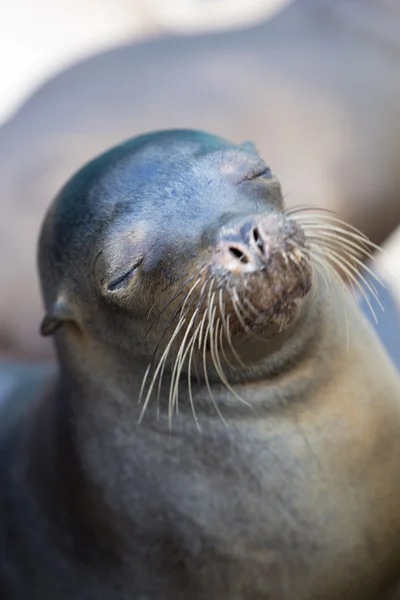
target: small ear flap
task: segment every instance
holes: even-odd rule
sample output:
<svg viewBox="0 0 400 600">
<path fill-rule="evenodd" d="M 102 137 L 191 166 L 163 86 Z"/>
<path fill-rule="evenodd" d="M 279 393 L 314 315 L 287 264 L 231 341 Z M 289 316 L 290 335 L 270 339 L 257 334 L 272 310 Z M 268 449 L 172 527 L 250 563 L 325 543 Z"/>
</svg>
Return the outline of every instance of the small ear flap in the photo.
<svg viewBox="0 0 400 600">
<path fill-rule="evenodd" d="M 69 307 L 64 299 L 59 299 L 52 308 L 47 315 L 45 315 L 40 327 L 40 334 L 43 336 L 49 336 L 54 334 L 65 321 L 72 320 L 72 315 Z"/>
<path fill-rule="evenodd" d="M 41 335 L 46 337 L 51 335 L 62 325 L 62 321 L 49 315 L 46 315 L 42 321 L 41 325 L 40 326 L 40 333 Z"/>
<path fill-rule="evenodd" d="M 248 152 L 257 156 L 259 156 L 259 152 L 258 152 L 257 148 L 254 143 L 250 141 L 246 141 L 241 144 L 240 147 L 241 148 L 247 152 Z"/>
</svg>

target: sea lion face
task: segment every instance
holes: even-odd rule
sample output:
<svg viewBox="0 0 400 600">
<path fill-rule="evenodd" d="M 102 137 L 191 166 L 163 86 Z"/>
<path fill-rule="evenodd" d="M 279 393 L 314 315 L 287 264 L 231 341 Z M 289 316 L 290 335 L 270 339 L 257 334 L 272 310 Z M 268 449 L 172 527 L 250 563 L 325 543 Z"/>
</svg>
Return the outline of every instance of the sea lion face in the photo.
<svg viewBox="0 0 400 600">
<path fill-rule="evenodd" d="M 311 268 L 300 250 L 305 247 L 305 237 L 296 222 L 284 213 L 280 186 L 268 167 L 250 145 L 236 146 L 208 134 L 190 131 L 172 131 L 139 137 L 109 152 L 87 166 L 70 181 L 57 198 L 44 227 L 41 246 L 42 279 L 46 279 L 46 273 L 53 272 L 46 300 L 50 315 L 46 322 L 57 326 L 57 306 L 68 306 L 69 318 L 83 332 L 128 348 L 132 340 L 141 340 L 144 354 L 161 339 L 168 341 L 181 323 L 181 336 L 188 329 L 205 338 L 208 326 L 219 336 L 228 330 L 234 342 L 252 333 L 268 338 L 289 327 L 297 313 L 299 300 L 307 294 L 311 285 Z M 65 299 L 73 295 L 79 298 L 79 306 Z M 97 304 L 93 317 L 93 301 Z"/>
</svg>

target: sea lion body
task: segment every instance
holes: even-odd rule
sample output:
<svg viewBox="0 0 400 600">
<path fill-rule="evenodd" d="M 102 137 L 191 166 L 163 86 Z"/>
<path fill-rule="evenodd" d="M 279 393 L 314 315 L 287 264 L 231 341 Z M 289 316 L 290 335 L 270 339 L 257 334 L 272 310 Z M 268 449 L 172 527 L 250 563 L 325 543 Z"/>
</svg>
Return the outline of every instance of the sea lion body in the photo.
<svg viewBox="0 0 400 600">
<path fill-rule="evenodd" d="M 41 332 L 54 335 L 59 361 L 57 376 L 1 434 L 1 539 L 0 582 L 6 599 L 145 599 L 320 600 L 385 598 L 397 579 L 400 562 L 400 469 L 400 389 L 399 376 L 367 322 L 334 277 L 320 278 L 303 259 L 309 240 L 305 224 L 284 212 L 279 184 L 251 146 L 238 147 L 207 134 L 191 131 L 175 131 L 143 136 L 114 149 L 80 171 L 59 194 L 46 217 L 40 241 L 39 262 L 46 314 Z M 166 359 L 151 366 L 163 365 L 164 379 L 144 379 L 155 345 Z M 219 353 L 219 333 L 224 322 L 232 336 L 226 360 Z M 197 358 L 197 381 L 183 357 L 192 347 Z M 235 296 L 240 299 L 243 324 L 231 305 Z M 245 299 L 256 310 L 252 317 L 244 311 Z M 219 320 L 221 306 L 232 320 Z M 224 382 L 219 367 L 222 361 L 229 383 Z M 297 251 L 291 261 L 289 241 Z M 215 304 L 217 289 L 221 294 L 221 304 Z"/>
</svg>

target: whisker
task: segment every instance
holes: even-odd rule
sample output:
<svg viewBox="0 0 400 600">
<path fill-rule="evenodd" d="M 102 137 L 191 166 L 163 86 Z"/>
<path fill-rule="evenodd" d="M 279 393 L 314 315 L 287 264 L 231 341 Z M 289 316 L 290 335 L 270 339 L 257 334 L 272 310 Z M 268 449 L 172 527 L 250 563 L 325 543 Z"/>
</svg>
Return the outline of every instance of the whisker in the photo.
<svg viewBox="0 0 400 600">
<path fill-rule="evenodd" d="M 324 270 L 320 266 L 320 265 L 312 262 L 310 256 L 309 249 L 307 248 L 300 249 L 299 246 L 295 244 L 301 252 L 301 257 L 309 266 L 311 270 L 311 273 L 314 273 L 314 270 L 318 272 L 322 278 L 325 284 L 325 285 L 329 295 L 331 291 L 331 284 L 325 274 Z M 312 301 L 315 301 L 318 291 L 318 279 L 314 277 L 314 281 L 315 285 L 314 293 Z M 328 301 L 330 301 L 330 294 L 328 297 Z"/>
<path fill-rule="evenodd" d="M 218 318 L 215 329 L 215 351 L 214 364 L 216 368 L 218 374 L 222 382 L 229 391 L 242 403 L 251 409 L 251 404 L 238 395 L 229 382 L 223 368 L 220 358 L 218 348 L 218 332 L 221 325 L 220 319 Z M 222 326 L 221 329 L 222 332 Z"/>
<path fill-rule="evenodd" d="M 206 350 L 207 346 L 207 340 L 209 335 L 210 329 L 210 323 L 209 321 L 206 331 L 203 343 L 203 363 L 204 375 L 206 383 L 207 388 L 211 399 L 215 409 L 223 424 L 227 427 L 227 424 L 220 410 L 212 392 L 210 384 L 208 375 L 207 362 Z M 207 310 L 204 314 L 203 321 L 207 316 Z"/>
<path fill-rule="evenodd" d="M 324 241 L 328 241 L 332 244 L 338 245 L 353 255 L 359 257 L 364 257 L 369 259 L 376 260 L 371 253 L 371 249 L 359 243 L 349 239 L 345 236 L 321 229 L 321 231 L 314 233 L 307 232 L 307 226 L 302 229 L 305 232 L 307 239 L 312 239 Z"/>
<path fill-rule="evenodd" d="M 221 351 L 223 358 L 224 362 L 233 370 L 237 370 L 237 367 L 234 366 L 228 358 L 224 347 L 224 333 L 225 333 L 223 324 L 220 328 L 219 331 L 219 347 Z"/>
<path fill-rule="evenodd" d="M 360 230 L 338 217 L 337 214 L 327 209 L 303 206 L 305 207 L 298 206 L 298 207 L 289 208 L 284 211 L 287 215 L 293 216 L 296 221 L 305 220 L 310 222 L 311 225 L 315 224 L 316 220 L 323 225 L 322 221 L 337 223 L 346 228 L 345 230 L 350 236 L 352 231 L 357 234 L 357 236 L 362 238 L 367 245 L 381 252 L 382 248 L 375 244 L 364 234 Z M 310 217 L 310 213 L 317 219 L 309 221 Z"/>
<path fill-rule="evenodd" d="M 159 340 L 158 345 L 165 336 L 172 324 L 176 317 L 183 314 L 187 315 L 189 312 L 191 307 L 196 300 L 197 296 L 192 297 L 191 301 L 187 307 L 186 306 L 187 300 L 188 300 L 193 290 L 198 284 L 202 280 L 199 278 L 179 304 L 177 309 L 170 318 L 167 323 L 161 335 Z M 185 308 L 186 307 L 186 313 L 182 313 Z"/>
<path fill-rule="evenodd" d="M 348 277 L 356 286 L 360 292 L 363 296 L 373 316 L 374 320 L 378 323 L 378 320 L 368 297 L 359 281 L 346 265 L 340 260 L 334 256 L 330 252 L 329 256 L 318 247 L 313 249 L 313 253 L 317 252 L 325 258 L 325 260 L 330 260 L 336 264 Z M 363 282 L 370 291 L 372 290 L 366 281 L 355 268 L 356 274 L 361 278 Z M 379 300 L 377 300 L 378 304 L 382 307 L 382 306 Z"/>
<path fill-rule="evenodd" d="M 246 333 L 253 337 L 262 341 L 265 341 L 265 339 L 252 330 L 245 322 L 245 318 L 251 318 L 250 314 L 245 308 L 238 294 L 235 285 L 233 288 L 233 306 L 237 316 L 242 326 Z M 260 316 L 261 313 L 257 313 L 257 316 Z"/>
<path fill-rule="evenodd" d="M 181 371 L 186 359 L 188 352 L 190 351 L 188 366 L 188 385 L 189 399 L 193 415 L 198 429 L 200 429 L 194 405 L 191 386 L 191 367 L 193 355 L 193 352 L 201 325 L 201 321 L 197 326 L 182 356 L 181 357 L 177 355 L 177 360 L 179 360 L 178 372 L 175 372 L 176 363 L 174 368 L 174 372 L 171 381 L 169 406 L 173 406 L 170 412 L 172 417 L 172 415 L 176 397 L 176 406 L 178 407 L 177 401 L 180 376 Z M 203 296 L 196 309 L 193 315 L 181 347 L 182 349 L 184 346 L 185 340 L 192 326 L 195 322 L 197 317 L 200 313 L 205 298 Z M 174 387 L 173 398 L 171 401 L 171 395 L 172 387 Z M 175 377 L 175 383 L 173 382 Z"/>
<path fill-rule="evenodd" d="M 348 250 L 348 254 L 357 264 L 359 268 L 367 272 L 377 283 L 383 287 L 385 287 L 383 281 L 364 263 L 356 256 L 352 252 Z M 337 244 L 341 242 L 338 241 L 328 240 L 323 237 L 325 236 L 318 236 L 312 235 L 307 239 L 323 246 L 328 246 L 330 250 L 334 250 L 337 251 Z M 367 254 L 367 255 L 363 254 L 368 258 L 374 258 Z M 341 256 L 341 254 L 338 255 Z"/>
<path fill-rule="evenodd" d="M 246 295 L 243 299 L 243 303 L 244 301 L 248 306 L 252 312 L 254 317 L 257 318 L 261 315 L 261 311 L 257 309 L 256 308 L 252 303 Z"/>
<path fill-rule="evenodd" d="M 240 358 L 234 347 L 232 342 L 230 329 L 229 326 L 229 320 L 230 314 L 227 319 L 225 316 L 225 310 L 224 306 L 223 301 L 222 289 L 220 289 L 219 298 L 219 302 L 220 312 L 225 333 L 226 338 L 231 351 L 235 359 L 241 367 L 245 367 L 244 363 Z M 232 366 L 234 369 L 233 365 Z"/>
<path fill-rule="evenodd" d="M 176 356 L 171 379 L 169 399 L 169 410 L 168 415 L 170 428 L 172 423 L 172 416 L 175 404 L 178 412 L 178 393 L 180 376 L 182 368 L 184 361 L 181 361 L 182 355 L 184 354 L 186 341 L 190 331 L 193 325 L 199 309 L 197 306 L 191 318 L 187 327 L 183 338 Z"/>
<path fill-rule="evenodd" d="M 326 232 L 336 232 L 336 233 L 354 240 L 358 240 L 359 243 L 368 247 L 372 246 L 372 242 L 361 233 L 350 232 L 344 228 L 339 226 L 322 223 L 318 223 L 314 221 L 309 223 L 299 223 L 303 230 L 311 231 L 316 230 L 319 232 L 325 231 Z"/>
<path fill-rule="evenodd" d="M 189 274 L 189 272 L 187 272 L 176 278 L 176 279 L 169 282 L 168 283 L 161 291 L 163 292 L 174 285 L 179 281 Z M 194 279 L 194 276 L 193 277 Z"/>
<path fill-rule="evenodd" d="M 238 302 L 238 297 L 237 292 L 235 287 L 233 287 L 233 293 L 235 297 L 232 297 L 233 301 L 233 307 L 237 317 L 245 333 L 249 333 L 250 329 L 249 328 L 246 324 L 239 310 Z"/>
<path fill-rule="evenodd" d="M 139 424 L 142 421 L 152 393 L 156 379 L 164 361 L 166 360 L 174 340 L 178 334 L 187 318 L 183 318 L 183 319 L 179 321 L 172 335 L 170 340 L 161 357 L 154 374 L 149 388 L 145 399 L 143 405 L 142 410 L 139 417 Z"/>
<path fill-rule="evenodd" d="M 197 296 L 193 296 L 189 304 L 186 308 L 186 311 L 182 314 L 183 307 L 181 308 L 178 307 L 177 311 L 174 313 L 168 321 L 157 343 L 152 355 L 151 362 L 152 364 L 154 361 L 162 340 L 163 340 L 176 317 L 180 314 L 180 318 L 189 314 L 192 305 L 196 300 Z M 186 295 L 180 303 L 179 306 L 184 303 L 187 299 Z"/>
<path fill-rule="evenodd" d="M 329 249 L 327 255 L 328 257 L 333 256 L 340 262 L 345 264 L 355 275 L 359 277 L 376 301 L 380 307 L 384 313 L 384 308 L 382 304 L 379 299 L 378 293 L 374 285 L 370 282 L 368 282 L 358 268 L 345 258 L 333 249 Z M 371 272 L 372 276 L 374 274 Z M 379 283 L 379 279 L 377 277 L 378 281 Z"/>
<path fill-rule="evenodd" d="M 289 252 L 288 255 L 297 268 L 299 272 L 302 279 L 302 283 L 304 288 L 305 288 L 307 283 L 306 274 L 303 267 L 302 266 L 300 260 L 295 256 L 294 252 Z M 298 244 L 297 244 L 293 241 L 289 239 L 285 241 L 290 245 L 301 254 L 301 257 L 304 257 L 304 255 Z"/>
<path fill-rule="evenodd" d="M 197 326 L 197 327 L 193 335 L 191 340 L 188 345 L 188 349 L 190 349 L 188 364 L 188 386 L 189 400 L 191 407 L 192 413 L 198 430 L 201 430 L 198 420 L 195 408 L 192 391 L 191 384 L 191 368 L 193 356 L 193 352 L 196 345 L 197 336 L 201 326 L 201 321 Z"/>
<path fill-rule="evenodd" d="M 339 283 L 338 288 L 344 312 L 346 326 L 346 330 L 347 348 L 349 348 L 350 340 L 349 335 L 349 323 L 346 304 L 342 288 L 343 284 L 344 285 L 337 271 L 327 262 L 325 260 L 314 254 L 313 253 L 312 259 L 320 265 L 321 269 L 329 271 L 330 273 Z M 332 289 L 329 284 L 329 289 L 331 292 L 328 297 L 330 302 L 332 298 L 336 298 L 335 294 L 332 293 Z M 325 282 L 329 282 L 328 278 L 324 277 Z M 322 276 L 323 271 L 320 271 Z"/>
<path fill-rule="evenodd" d="M 203 295 L 203 301 L 205 298 L 205 293 L 204 291 L 207 284 L 209 284 L 208 297 L 209 298 L 211 291 L 212 286 L 213 288 L 214 282 L 210 276 L 206 281 L 202 289 Z M 202 340 L 203 332 L 204 328 L 202 327 L 199 333 L 198 345 L 198 349 L 200 350 L 202 346 Z M 206 315 L 207 311 L 205 311 Z"/>
<path fill-rule="evenodd" d="M 158 314 L 153 321 L 147 330 L 145 334 L 143 339 L 147 339 L 146 338 L 157 321 L 164 313 L 169 307 L 184 291 L 184 287 L 194 279 L 194 275 L 192 277 L 185 281 L 182 285 L 177 292 L 168 302 Z"/>
</svg>

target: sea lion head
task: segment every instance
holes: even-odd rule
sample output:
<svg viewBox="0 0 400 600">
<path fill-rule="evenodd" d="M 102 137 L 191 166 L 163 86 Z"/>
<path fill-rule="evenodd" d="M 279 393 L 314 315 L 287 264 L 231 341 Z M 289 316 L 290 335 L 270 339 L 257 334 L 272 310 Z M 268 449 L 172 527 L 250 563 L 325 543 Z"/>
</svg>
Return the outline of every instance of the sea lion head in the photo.
<svg viewBox="0 0 400 600">
<path fill-rule="evenodd" d="M 221 373 L 221 362 L 240 370 L 247 358 L 245 347 L 252 343 L 258 350 L 248 354 L 253 362 L 271 350 L 271 340 L 278 340 L 293 327 L 312 288 L 314 269 L 310 249 L 315 241 L 307 213 L 285 210 L 279 182 L 251 144 L 236 145 L 207 133 L 188 130 L 156 132 L 135 138 L 107 152 L 81 169 L 58 194 L 46 217 L 40 240 L 39 263 L 46 313 L 41 332 L 48 335 L 57 331 L 57 347 L 70 347 L 70 355 L 89 354 L 89 346 L 104 354 L 123 355 L 134 361 L 154 362 L 154 356 L 162 357 L 162 369 L 179 363 L 180 372 L 199 353 Z"/>
<path fill-rule="evenodd" d="M 116 324 L 122 320 L 134 339 L 178 289 L 183 291 L 158 320 L 160 326 L 165 325 L 189 289 L 196 300 L 188 311 L 188 317 L 195 306 L 199 308 L 199 318 L 205 314 L 211 298 L 222 299 L 236 335 L 243 335 L 241 320 L 250 330 L 254 328 L 272 335 L 279 329 L 288 327 L 295 315 L 298 302 L 310 289 L 310 268 L 298 252 L 305 244 L 305 236 L 297 223 L 283 212 L 283 200 L 279 183 L 251 145 L 236 146 L 215 136 L 193 131 L 172 131 L 141 136 L 108 152 L 82 169 L 61 191 L 48 215 L 41 239 L 40 254 L 41 272 L 48 315 L 42 333 L 49 333 L 65 322 L 72 322 L 83 331 L 90 331 L 95 325 L 92 321 L 93 309 L 85 306 L 84 297 L 91 305 L 96 297 L 99 313 L 104 305 L 106 314 L 112 313 Z M 116 335 L 120 343 L 121 334 L 117 325 Z"/>
</svg>

